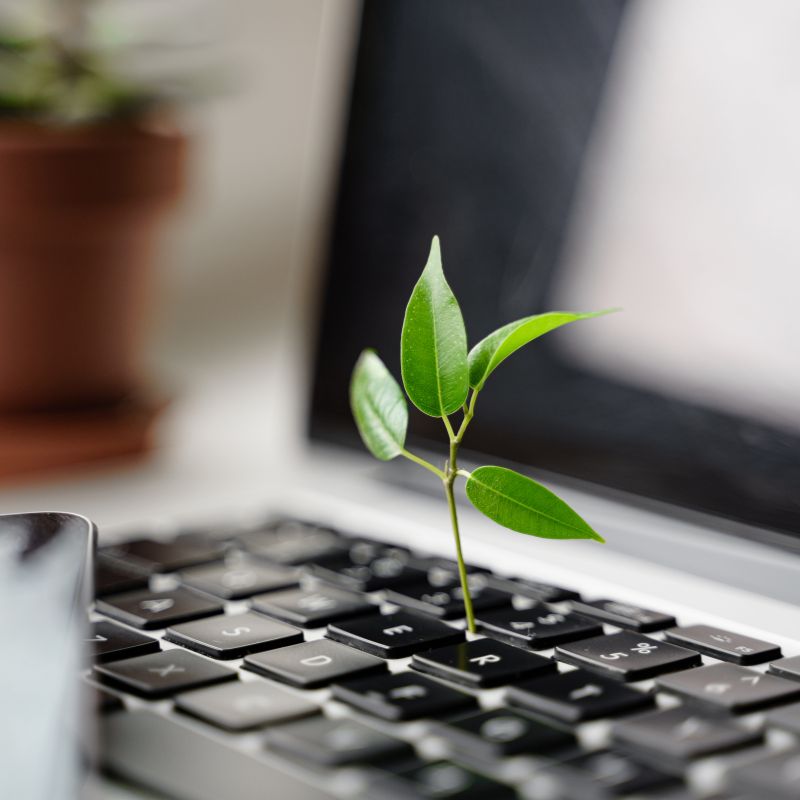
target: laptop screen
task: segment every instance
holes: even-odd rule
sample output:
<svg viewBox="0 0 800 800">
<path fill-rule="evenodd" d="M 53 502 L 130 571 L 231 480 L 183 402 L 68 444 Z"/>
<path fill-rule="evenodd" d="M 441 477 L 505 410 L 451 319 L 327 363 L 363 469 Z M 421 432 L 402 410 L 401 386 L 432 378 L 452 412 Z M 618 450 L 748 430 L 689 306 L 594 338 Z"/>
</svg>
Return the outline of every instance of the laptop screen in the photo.
<svg viewBox="0 0 800 800">
<path fill-rule="evenodd" d="M 649 139 L 646 114 L 659 47 L 652 45 L 641 71 L 620 68 L 620 41 L 628 35 L 630 9 L 624 0 L 508 0 L 500 5 L 473 0 L 394 0 L 365 4 L 328 260 L 316 362 L 310 432 L 319 440 L 361 447 L 348 406 L 348 383 L 354 361 L 363 347 L 374 346 L 399 380 L 399 334 L 407 299 L 426 259 L 432 235 L 441 236 L 444 270 L 462 308 L 471 345 L 509 320 L 548 310 L 584 310 L 623 305 L 622 314 L 578 323 L 541 339 L 503 363 L 482 393 L 466 447 L 492 461 L 509 460 L 612 489 L 784 533 L 800 534 L 800 387 L 792 374 L 791 324 L 767 314 L 768 324 L 758 325 L 757 269 L 741 261 L 736 286 L 756 285 L 745 299 L 729 292 L 731 281 L 696 268 L 698 253 L 681 251 L 716 224 L 713 213 L 693 212 L 691 193 L 678 204 L 684 210 L 666 222 L 659 209 L 674 195 L 663 188 L 692 159 L 690 146 L 673 170 L 663 170 L 676 138 L 654 125 Z M 410 440 L 430 449 L 443 447 L 442 422 L 411 413 Z M 629 99 L 642 112 L 621 132 L 607 121 Z M 641 187 L 649 169 L 632 169 L 638 163 L 662 165 L 663 175 L 651 191 Z M 646 161 L 647 146 L 660 149 Z"/>
</svg>

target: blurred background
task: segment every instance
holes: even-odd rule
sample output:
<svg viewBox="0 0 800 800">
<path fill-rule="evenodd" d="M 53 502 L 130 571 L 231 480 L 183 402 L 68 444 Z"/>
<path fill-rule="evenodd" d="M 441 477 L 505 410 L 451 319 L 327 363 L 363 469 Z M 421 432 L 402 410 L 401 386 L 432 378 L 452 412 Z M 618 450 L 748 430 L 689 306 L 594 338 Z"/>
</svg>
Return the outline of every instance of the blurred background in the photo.
<svg viewBox="0 0 800 800">
<path fill-rule="evenodd" d="M 343 141 L 359 37 L 361 5 L 349 2 L 242 0 L 233 6 L 208 0 L 104 0 L 86 3 L 0 2 L 0 469 L 9 488 L 0 492 L 0 510 L 22 506 L 72 507 L 99 520 L 118 522 L 147 508 L 156 513 L 216 507 L 251 496 L 285 463 L 304 451 L 313 353 L 331 366 L 316 377 L 317 395 L 334 392 L 341 415 L 351 349 L 341 350 L 341 362 L 327 358 L 319 294 L 342 257 L 329 254 L 333 199 L 343 161 Z M 565 49 L 576 44 L 553 36 L 557 19 L 540 27 L 553 61 L 538 60 L 537 73 L 553 79 L 519 141 L 539 136 L 545 151 L 541 163 L 530 163 L 530 180 L 548 179 L 547 152 L 576 166 L 574 194 L 562 198 L 570 223 L 558 233 L 557 249 L 527 237 L 524 218 L 501 224 L 468 206 L 469 184 L 452 186 L 409 162 L 408 179 L 421 195 L 454 198 L 425 221 L 425 238 L 443 233 L 444 260 L 468 319 L 477 314 L 480 326 L 497 311 L 505 316 L 555 308 L 625 307 L 602 324 L 567 332 L 557 342 L 562 359 L 637 391 L 745 417 L 739 437 L 751 458 L 765 422 L 782 434 L 766 448 L 785 483 L 775 496 L 786 511 L 785 492 L 797 475 L 799 229 L 793 221 L 800 163 L 794 143 L 800 131 L 797 104 L 800 58 L 794 45 L 800 10 L 791 0 L 576 3 L 563 19 L 581 19 L 589 42 L 598 43 L 596 106 L 559 81 Z M 463 86 L 488 86 L 493 91 L 525 81 L 513 62 L 526 43 L 492 38 L 503 26 L 491 24 L 480 4 L 441 4 L 434 16 L 472 49 L 481 67 Z M 130 142 L 75 141 L 98 125 L 146 127 L 162 149 L 148 162 L 139 150 L 126 183 L 115 173 L 113 183 L 129 216 L 114 213 L 116 195 L 99 179 L 77 182 L 69 165 L 111 146 L 117 156 Z M 408 236 L 396 302 L 401 308 L 427 246 Z M 391 205 L 375 205 L 372 241 L 396 220 L 397 237 L 406 234 Z M 346 326 L 342 336 L 383 345 L 384 331 L 370 324 Z M 480 293 L 492 281 L 502 285 L 496 308 L 481 320 Z M 558 257 L 545 293 L 534 286 L 535 265 Z M 35 372 L 80 374 L 88 385 L 43 383 Z M 484 142 L 498 160 L 513 159 L 515 141 Z M 73 305 L 73 317 L 90 318 L 87 308 L 106 310 L 85 326 L 53 309 Z M 18 279 L 36 263 L 47 277 L 35 285 Z M 587 140 L 569 138 L 587 108 Z M 399 275 L 392 263 L 376 260 L 374 275 Z M 342 320 L 356 315 L 346 296 L 335 305 Z M 96 260 L 99 275 L 67 270 Z M 361 258 L 387 255 L 366 243 Z M 58 335 L 81 328 L 84 340 Z"/>
</svg>

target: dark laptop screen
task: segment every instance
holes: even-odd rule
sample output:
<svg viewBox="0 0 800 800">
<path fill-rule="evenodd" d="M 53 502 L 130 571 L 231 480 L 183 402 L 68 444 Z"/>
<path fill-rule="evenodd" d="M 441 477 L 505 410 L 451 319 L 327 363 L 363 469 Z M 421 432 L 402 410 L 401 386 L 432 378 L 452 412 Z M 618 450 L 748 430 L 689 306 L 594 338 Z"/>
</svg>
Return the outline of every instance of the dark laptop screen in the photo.
<svg viewBox="0 0 800 800">
<path fill-rule="evenodd" d="M 553 308 L 553 294 L 578 181 L 626 5 L 625 0 L 505 0 L 500 4 L 477 0 L 384 0 L 365 4 L 348 129 L 331 240 L 317 353 L 311 427 L 314 438 L 359 447 L 348 406 L 347 386 L 354 361 L 363 346 L 374 346 L 399 379 L 399 336 L 406 300 L 425 262 L 432 234 L 441 236 L 445 272 L 461 304 L 471 345 L 506 321 Z M 695 400 L 641 387 L 581 366 L 556 344 L 565 331 L 551 334 L 504 364 L 480 398 L 479 416 L 470 431 L 468 447 L 475 452 L 507 459 L 637 495 L 784 532 L 800 533 L 800 438 L 764 415 L 735 415 Z M 418 442 L 442 447 L 442 423 L 412 412 L 411 433 Z"/>
</svg>

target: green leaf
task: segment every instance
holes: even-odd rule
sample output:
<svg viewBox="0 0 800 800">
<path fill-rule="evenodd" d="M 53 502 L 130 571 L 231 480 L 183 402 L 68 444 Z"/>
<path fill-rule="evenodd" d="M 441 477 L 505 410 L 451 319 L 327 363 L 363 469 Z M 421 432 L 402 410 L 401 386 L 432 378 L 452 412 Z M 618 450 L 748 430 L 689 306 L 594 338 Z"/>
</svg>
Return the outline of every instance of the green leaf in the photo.
<svg viewBox="0 0 800 800">
<path fill-rule="evenodd" d="M 406 309 L 401 338 L 401 363 L 403 382 L 408 396 L 418 409 L 429 416 L 442 417 L 453 413 L 464 404 L 469 389 L 466 333 L 459 305 L 444 277 L 442 269 L 439 239 L 434 236 L 428 261 L 419 280 L 415 286 Z"/>
<path fill-rule="evenodd" d="M 545 538 L 570 539 L 593 539 L 601 542 L 605 541 L 571 507 L 542 485 L 512 470 L 496 466 L 483 466 L 473 471 L 466 482 L 466 493 L 473 505 L 486 516 L 505 527 L 518 532 Z"/>
<path fill-rule="evenodd" d="M 613 312 L 619 309 L 610 309 L 597 312 L 583 313 L 559 312 L 550 312 L 524 318 L 510 323 L 496 330 L 472 348 L 469 354 L 469 378 L 470 386 L 480 391 L 489 376 L 499 364 L 523 346 L 542 335 L 571 322 L 601 316 Z"/>
<path fill-rule="evenodd" d="M 408 422 L 408 408 L 400 386 L 374 351 L 364 350 L 357 361 L 352 376 L 350 386 L 350 398 L 351 408 L 362 440 L 373 455 L 380 460 L 391 460 L 403 452 Z"/>
</svg>

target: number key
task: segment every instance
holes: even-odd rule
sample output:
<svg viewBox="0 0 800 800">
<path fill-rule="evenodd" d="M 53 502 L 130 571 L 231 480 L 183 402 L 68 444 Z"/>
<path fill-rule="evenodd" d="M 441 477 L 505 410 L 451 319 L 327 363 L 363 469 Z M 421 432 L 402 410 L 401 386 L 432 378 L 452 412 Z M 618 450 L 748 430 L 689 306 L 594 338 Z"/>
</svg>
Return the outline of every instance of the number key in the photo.
<svg viewBox="0 0 800 800">
<path fill-rule="evenodd" d="M 699 654 L 675 645 L 648 638 L 640 634 L 628 632 L 620 632 L 611 635 L 601 636 L 558 647 L 556 651 L 556 658 L 567 663 L 597 671 L 619 680 L 636 681 L 648 679 L 666 672 L 670 672 L 700 665 L 701 659 Z"/>
<path fill-rule="evenodd" d="M 95 603 L 95 609 L 101 613 L 138 628 L 147 629 L 156 629 L 191 620 L 220 613 L 223 609 L 220 602 L 200 593 L 184 588 L 179 588 L 172 591 L 161 592 L 135 591 L 99 599 Z"/>
<path fill-rule="evenodd" d="M 518 646 L 526 645 L 534 650 L 547 649 L 561 643 L 589 637 L 602 633 L 602 627 L 595 622 L 575 614 L 563 614 L 552 611 L 544 605 L 537 604 L 531 608 L 522 610 L 511 608 L 482 613 L 478 621 L 479 627 L 489 635 Z"/>
<path fill-rule="evenodd" d="M 321 627 L 345 619 L 376 611 L 375 606 L 359 595 L 330 587 L 319 587 L 310 590 L 296 589 L 273 592 L 252 599 L 253 608 L 262 613 L 302 627 Z"/>
<path fill-rule="evenodd" d="M 756 664 L 779 658 L 781 654 L 781 647 L 767 642 L 706 625 L 682 626 L 665 631 L 665 635 L 668 640 L 718 659 L 744 665 Z"/>
<path fill-rule="evenodd" d="M 90 637 L 86 639 L 87 644 L 92 646 L 95 660 L 99 663 L 143 655 L 153 652 L 157 652 L 160 648 L 157 640 L 108 621 L 93 622 Z"/>
<path fill-rule="evenodd" d="M 674 617 L 663 613 L 646 609 L 630 604 L 604 599 L 603 600 L 575 602 L 571 605 L 573 609 L 584 616 L 624 628 L 642 632 L 650 632 L 659 630 L 677 624 Z"/>
</svg>

